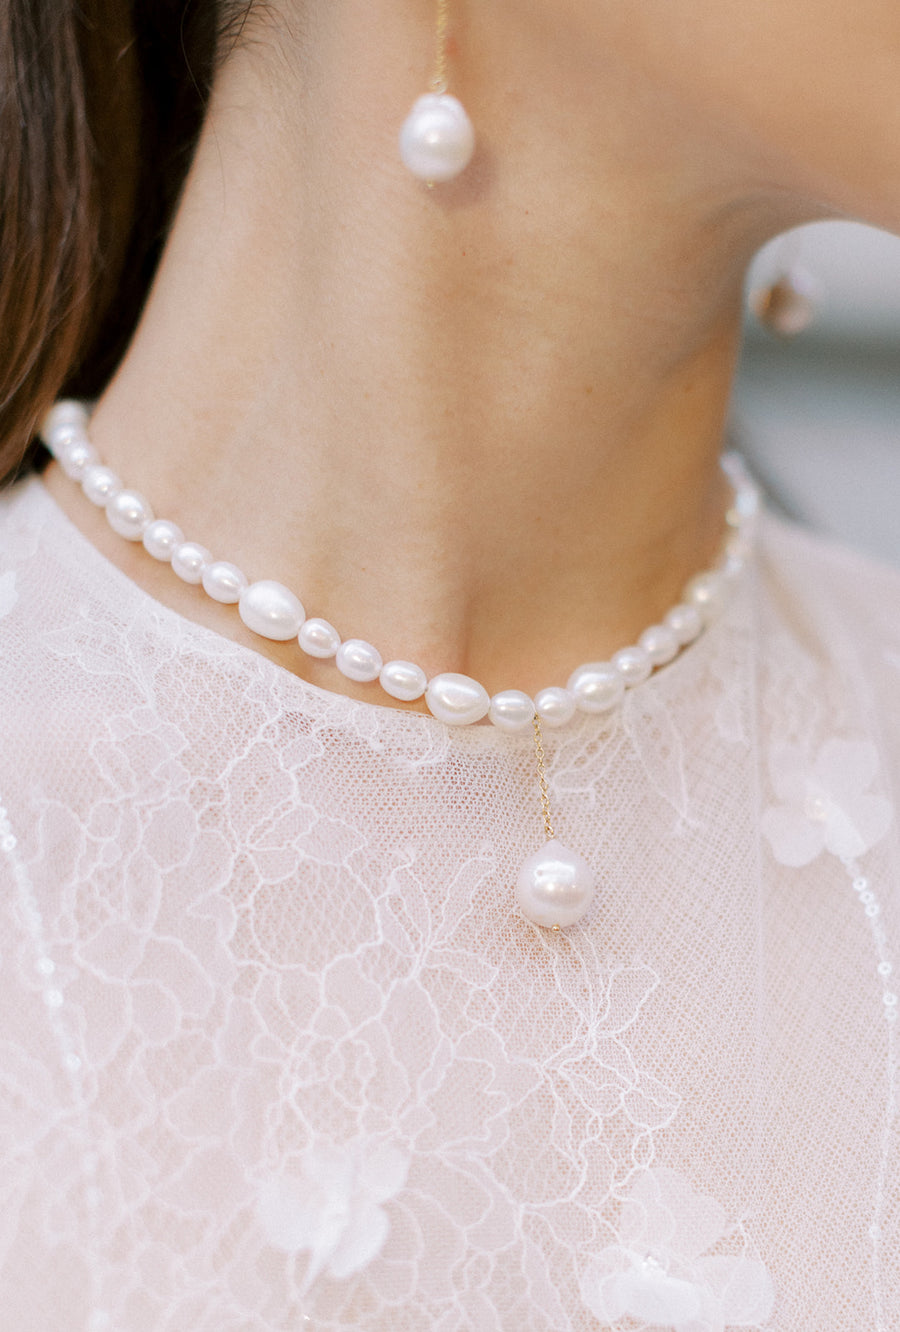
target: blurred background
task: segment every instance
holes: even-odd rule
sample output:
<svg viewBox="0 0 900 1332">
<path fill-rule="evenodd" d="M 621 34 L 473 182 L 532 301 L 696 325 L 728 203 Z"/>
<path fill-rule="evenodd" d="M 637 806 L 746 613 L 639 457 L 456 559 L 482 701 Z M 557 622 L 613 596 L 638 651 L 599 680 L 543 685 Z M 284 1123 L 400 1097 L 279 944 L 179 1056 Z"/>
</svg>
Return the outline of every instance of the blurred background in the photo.
<svg viewBox="0 0 900 1332">
<path fill-rule="evenodd" d="M 732 439 L 779 508 L 808 526 L 835 536 L 864 551 L 900 565 L 900 239 L 853 223 L 820 223 L 788 233 L 761 251 L 751 270 L 748 289 L 751 293 L 767 287 L 787 270 L 798 268 L 809 275 L 814 286 L 812 322 L 794 338 L 776 338 L 748 314 L 745 343 L 733 405 Z"/>
</svg>

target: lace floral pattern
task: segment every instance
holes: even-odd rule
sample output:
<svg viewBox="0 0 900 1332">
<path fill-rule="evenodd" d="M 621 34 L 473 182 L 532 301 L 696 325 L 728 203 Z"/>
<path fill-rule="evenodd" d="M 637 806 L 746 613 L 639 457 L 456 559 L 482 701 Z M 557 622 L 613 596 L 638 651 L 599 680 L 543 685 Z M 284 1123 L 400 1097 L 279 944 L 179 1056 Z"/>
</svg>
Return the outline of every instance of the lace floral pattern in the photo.
<svg viewBox="0 0 900 1332">
<path fill-rule="evenodd" d="M 588 924 L 553 937 L 520 920 L 513 905 L 516 870 L 543 838 L 532 745 L 481 727 L 457 736 L 431 721 L 314 690 L 251 653 L 168 612 L 104 563 L 32 484 L 0 503 L 0 879 L 0 1304 L 4 1326 L 47 1332 L 602 1332 L 602 1328 L 816 1332 L 833 1325 L 892 1332 L 900 1315 L 900 1183 L 891 1102 L 898 872 L 884 818 L 892 771 L 874 772 L 870 754 L 825 748 L 828 731 L 872 744 L 852 692 L 808 626 L 829 623 L 805 603 L 820 586 L 856 606 L 858 578 L 821 577 L 821 552 L 801 557 L 769 535 L 773 585 L 756 600 L 749 586 L 707 636 L 634 692 L 620 715 L 585 719 L 544 738 L 559 832 L 598 872 L 597 907 Z M 804 758 L 780 766 L 774 799 L 765 783 L 765 754 L 785 734 Z M 818 850 L 803 875 L 768 851 L 775 844 Z M 803 636 L 784 616 L 805 566 Z M 869 850 L 851 882 L 837 855 L 863 842 Z M 900 736 L 878 741 L 900 771 Z M 891 605 L 893 583 L 871 601 Z"/>
</svg>

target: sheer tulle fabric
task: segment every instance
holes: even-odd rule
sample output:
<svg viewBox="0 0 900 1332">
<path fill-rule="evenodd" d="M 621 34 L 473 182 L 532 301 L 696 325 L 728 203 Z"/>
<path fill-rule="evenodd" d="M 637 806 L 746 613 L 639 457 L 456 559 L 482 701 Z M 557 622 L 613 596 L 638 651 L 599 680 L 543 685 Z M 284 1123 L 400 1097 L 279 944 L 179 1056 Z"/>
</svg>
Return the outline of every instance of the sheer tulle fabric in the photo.
<svg viewBox="0 0 900 1332">
<path fill-rule="evenodd" d="M 554 937 L 526 923 L 513 906 L 517 866 L 543 840 L 531 743 L 481 727 L 451 733 L 436 721 L 326 694 L 155 603 L 97 555 L 32 480 L 0 503 L 0 943 L 5 991 L 0 1013 L 0 1298 L 4 1325 L 36 1332 L 272 1332 L 273 1328 L 397 1332 L 595 1332 L 599 1328 L 890 1330 L 900 1326 L 900 1185 L 895 1097 L 900 863 L 893 812 L 900 759 L 900 576 L 766 522 L 760 560 L 725 617 L 681 658 L 631 693 L 619 716 L 586 719 L 545 739 L 559 836 L 597 868 L 602 888 L 586 924 Z"/>
</svg>

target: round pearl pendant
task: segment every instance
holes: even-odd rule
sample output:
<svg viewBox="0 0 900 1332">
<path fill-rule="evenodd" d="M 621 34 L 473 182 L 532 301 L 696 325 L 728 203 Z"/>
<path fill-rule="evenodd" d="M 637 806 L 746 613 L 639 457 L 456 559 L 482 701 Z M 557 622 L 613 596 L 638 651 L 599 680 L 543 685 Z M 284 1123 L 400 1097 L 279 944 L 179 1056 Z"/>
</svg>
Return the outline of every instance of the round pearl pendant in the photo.
<svg viewBox="0 0 900 1332">
<path fill-rule="evenodd" d="M 474 131 L 468 115 L 459 100 L 447 93 L 431 93 L 418 97 L 400 131 L 399 144 L 401 158 L 413 175 L 428 183 L 445 182 L 455 177 L 468 165 L 474 150 Z"/>
<path fill-rule="evenodd" d="M 592 869 L 582 858 L 553 838 L 524 862 L 518 876 L 516 894 L 519 907 L 525 918 L 542 927 L 556 929 L 574 924 L 586 914 L 592 903 L 595 892 Z"/>
</svg>

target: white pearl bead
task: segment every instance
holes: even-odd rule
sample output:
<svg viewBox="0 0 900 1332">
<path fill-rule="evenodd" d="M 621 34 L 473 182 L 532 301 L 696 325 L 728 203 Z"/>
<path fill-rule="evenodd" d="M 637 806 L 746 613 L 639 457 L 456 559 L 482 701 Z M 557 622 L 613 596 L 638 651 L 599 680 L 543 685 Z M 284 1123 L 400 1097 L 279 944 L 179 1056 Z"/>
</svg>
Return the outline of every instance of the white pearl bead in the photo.
<svg viewBox="0 0 900 1332">
<path fill-rule="evenodd" d="M 424 694 L 427 684 L 427 677 L 424 671 L 414 663 L 401 660 L 395 660 L 384 664 L 379 677 L 381 686 L 389 696 L 402 701 L 414 701 Z"/>
<path fill-rule="evenodd" d="M 479 721 L 489 712 L 491 699 L 483 686 L 473 679 L 458 673 L 444 673 L 434 677 L 428 682 L 425 697 L 429 710 L 438 720 L 450 725 L 468 725 Z"/>
<path fill-rule="evenodd" d="M 584 916 L 591 906 L 595 892 L 592 869 L 582 858 L 554 839 L 547 842 L 543 848 L 525 861 L 518 876 L 516 894 L 520 910 L 527 919 L 544 928 L 565 927 L 574 924 Z"/>
<path fill-rule="evenodd" d="M 703 622 L 699 611 L 695 606 L 683 603 L 677 605 L 669 610 L 664 618 L 664 624 L 673 631 L 681 646 L 686 646 L 695 640 L 703 630 Z"/>
<path fill-rule="evenodd" d="M 654 625 L 644 630 L 640 637 L 639 644 L 647 654 L 653 665 L 660 666 L 672 661 L 678 653 L 680 645 L 677 636 L 671 627 L 666 625 Z"/>
<path fill-rule="evenodd" d="M 758 490 L 745 475 L 743 479 L 737 487 L 734 500 L 734 505 L 742 525 L 756 517 L 760 510 L 760 495 Z"/>
<path fill-rule="evenodd" d="M 310 656 L 322 659 L 334 657 L 341 644 L 340 636 L 335 628 L 326 620 L 319 618 L 310 618 L 304 622 L 299 631 L 298 639 L 300 647 Z"/>
<path fill-rule="evenodd" d="M 363 640 L 349 639 L 341 643 L 336 655 L 336 664 L 338 669 L 347 678 L 360 683 L 366 683 L 378 679 L 383 666 L 383 662 L 381 656 L 373 645 Z"/>
<path fill-rule="evenodd" d="M 196 585 L 201 582 L 204 568 L 212 561 L 212 555 L 210 551 L 198 543 L 188 541 L 182 543 L 175 548 L 172 554 L 171 561 L 172 568 L 176 575 L 187 583 Z"/>
<path fill-rule="evenodd" d="M 87 427 L 89 416 L 86 407 L 78 400 L 59 400 L 45 413 L 39 428 L 39 435 L 46 445 L 52 449 L 53 436 L 63 429 L 72 427 L 83 432 Z"/>
<path fill-rule="evenodd" d="M 60 461 L 73 445 L 88 442 L 88 438 L 85 430 L 79 426 L 69 423 L 63 423 L 52 430 L 45 442 L 49 451 L 54 458 Z"/>
<path fill-rule="evenodd" d="M 81 483 L 83 492 L 90 501 L 99 507 L 105 507 L 113 496 L 119 493 L 122 489 L 122 481 L 110 468 L 98 463 L 87 466 L 84 471 Z"/>
<path fill-rule="evenodd" d="M 511 733 L 532 730 L 535 711 L 534 702 L 525 692 L 517 690 L 505 690 L 494 695 L 490 702 L 489 715 L 490 721 L 499 729 Z"/>
<path fill-rule="evenodd" d="M 636 645 L 624 648 L 616 652 L 611 659 L 611 663 L 622 677 L 627 687 L 632 688 L 646 680 L 652 672 L 653 664 L 648 654 L 642 647 Z"/>
<path fill-rule="evenodd" d="M 77 436 L 54 454 L 66 475 L 71 479 L 77 481 L 81 480 L 87 467 L 99 462 L 99 456 L 96 451 L 86 438 Z"/>
<path fill-rule="evenodd" d="M 212 599 L 224 604 L 234 604 L 239 601 L 241 594 L 248 584 L 246 576 L 235 564 L 225 561 L 216 561 L 204 567 L 201 580 L 204 590 Z"/>
<path fill-rule="evenodd" d="M 285 641 L 297 637 L 302 623 L 306 617 L 302 604 L 293 592 L 283 585 L 273 580 L 262 580 L 251 584 L 242 591 L 239 601 L 239 614 L 245 625 L 260 636 L 277 641 Z"/>
<path fill-rule="evenodd" d="M 752 552 L 752 543 L 744 531 L 736 531 L 729 534 L 725 542 L 724 551 L 729 567 L 737 572 L 745 564 Z"/>
<path fill-rule="evenodd" d="M 543 724 L 549 727 L 558 727 L 567 724 L 575 714 L 576 704 L 574 696 L 569 690 L 558 687 L 547 687 L 537 694 L 534 701 L 535 709 Z"/>
<path fill-rule="evenodd" d="M 171 562 L 175 548 L 184 543 L 184 535 L 181 529 L 173 522 L 163 519 L 157 519 L 149 524 L 143 534 L 143 544 L 146 551 L 154 558 L 162 562 Z"/>
<path fill-rule="evenodd" d="M 578 710 L 589 713 L 598 713 L 610 710 L 623 699 L 625 684 L 623 676 L 610 662 L 585 663 L 575 671 L 568 681 L 568 690 L 573 694 Z"/>
<path fill-rule="evenodd" d="M 148 524 L 153 521 L 154 516 L 148 501 L 136 491 L 121 490 L 110 499 L 105 509 L 107 520 L 111 528 L 121 536 L 132 541 L 140 541 Z"/>
<path fill-rule="evenodd" d="M 418 97 L 400 131 L 399 145 L 401 158 L 413 175 L 426 182 L 444 182 L 456 176 L 468 165 L 474 150 L 474 131 L 470 120 L 461 103 L 452 95 L 431 93 Z"/>
<path fill-rule="evenodd" d="M 715 571 L 698 574 L 689 582 L 683 594 L 685 601 L 698 609 L 704 622 L 708 623 L 718 614 L 724 601 L 725 583 L 721 574 Z"/>
</svg>

